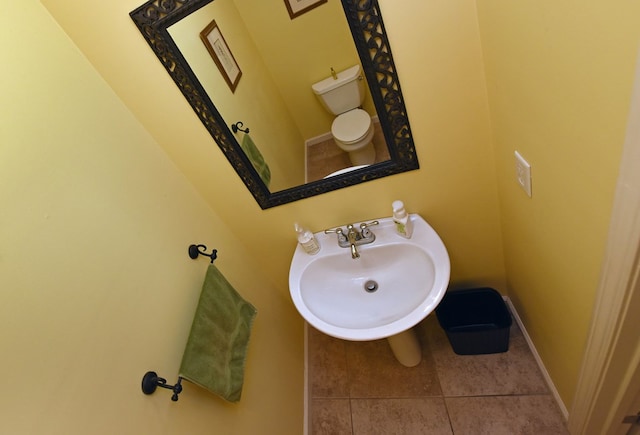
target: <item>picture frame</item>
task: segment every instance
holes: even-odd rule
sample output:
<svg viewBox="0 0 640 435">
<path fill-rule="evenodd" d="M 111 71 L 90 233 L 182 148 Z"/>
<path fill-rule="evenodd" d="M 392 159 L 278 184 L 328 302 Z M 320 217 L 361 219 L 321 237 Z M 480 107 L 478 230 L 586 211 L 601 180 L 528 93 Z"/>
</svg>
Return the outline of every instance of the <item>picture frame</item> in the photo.
<svg viewBox="0 0 640 435">
<path fill-rule="evenodd" d="M 243 73 L 242 72 L 222 34 L 215 20 L 214 20 L 200 32 L 200 37 L 204 44 L 231 90 L 233 94 Z"/>
<path fill-rule="evenodd" d="M 289 14 L 290 18 L 293 19 L 327 2 L 327 0 L 284 0 L 286 6 Z"/>
</svg>

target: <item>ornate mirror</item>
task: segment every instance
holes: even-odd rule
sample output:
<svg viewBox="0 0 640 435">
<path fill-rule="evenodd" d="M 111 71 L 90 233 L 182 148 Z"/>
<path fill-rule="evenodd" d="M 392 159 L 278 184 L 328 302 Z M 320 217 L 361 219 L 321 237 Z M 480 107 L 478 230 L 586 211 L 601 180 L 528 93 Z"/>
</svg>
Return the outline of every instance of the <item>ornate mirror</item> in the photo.
<svg viewBox="0 0 640 435">
<path fill-rule="evenodd" d="M 326 177 L 309 181 L 305 178 L 283 185 L 278 178 L 280 167 L 295 167 L 299 173 L 306 165 L 306 152 L 302 152 L 303 158 L 278 163 L 280 157 L 293 155 L 288 151 L 276 151 L 280 141 L 285 142 L 285 127 L 275 127 L 281 134 L 266 140 L 259 138 L 264 129 L 254 130 L 251 125 L 243 125 L 244 115 L 237 113 L 242 109 L 249 119 L 261 120 L 279 111 L 262 107 L 257 115 L 249 113 L 258 103 L 265 87 L 252 82 L 247 67 L 254 65 L 255 55 L 249 60 L 235 53 L 239 45 L 233 20 L 212 16 L 205 17 L 206 25 L 198 24 L 185 30 L 185 22 L 213 5 L 213 0 L 149 0 L 129 14 L 152 49 L 187 100 L 196 114 L 261 207 L 265 209 L 360 183 L 419 168 L 403 97 L 377 0 L 340 0 L 348 28 L 343 31 L 350 34 L 355 44 L 353 64 L 360 64 L 369 93 L 363 107 L 369 102 L 374 117 L 378 123 L 385 158 L 366 166 L 355 166 L 352 170 L 336 171 Z M 299 27 L 307 25 L 302 21 L 331 7 L 331 2 L 307 0 L 303 3 L 315 5 L 292 15 L 292 0 L 272 0 L 271 10 L 279 6 L 288 20 Z M 252 128 L 250 137 L 255 138 L 258 148 L 272 151 L 263 159 L 277 169 L 273 175 L 274 180 L 266 179 L 256 160 L 246 153 L 245 141 L 249 136 L 248 127 Z M 181 34 L 198 41 L 197 49 L 209 54 L 205 72 L 195 64 L 201 62 L 187 54 L 190 49 L 178 41 Z M 301 70 L 299 74 L 305 81 L 305 98 L 314 98 L 310 85 L 323 77 L 314 77 Z M 342 24 L 341 16 L 321 25 L 327 29 Z M 253 86 L 255 101 L 241 95 Z M 295 114 L 299 109 L 293 106 L 294 117 L 308 118 L 317 115 Z M 207 84 L 213 76 L 225 79 L 218 84 Z M 299 145 L 300 149 L 309 149 L 306 137 Z M 271 31 L 269 35 L 286 32 L 284 27 Z M 291 67 L 304 70 L 305 65 L 293 62 Z M 310 44 L 307 51 L 319 50 L 315 44 Z M 236 106 L 234 110 L 226 109 L 227 101 Z M 279 117 L 268 122 L 275 126 L 280 121 Z M 217 5 L 233 0 L 215 0 Z M 254 0 L 264 6 L 266 0 Z M 245 8 L 250 0 L 242 0 Z M 331 75 L 327 64 L 326 77 Z M 268 74 L 259 74 L 261 80 Z M 326 130 L 331 129 L 329 120 Z"/>
</svg>

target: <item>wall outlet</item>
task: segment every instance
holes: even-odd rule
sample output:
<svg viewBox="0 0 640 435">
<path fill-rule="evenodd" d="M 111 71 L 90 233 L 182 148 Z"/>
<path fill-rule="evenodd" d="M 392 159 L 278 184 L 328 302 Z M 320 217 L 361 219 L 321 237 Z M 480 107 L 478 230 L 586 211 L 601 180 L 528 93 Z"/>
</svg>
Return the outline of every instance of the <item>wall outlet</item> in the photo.
<svg viewBox="0 0 640 435">
<path fill-rule="evenodd" d="M 515 150 L 515 157 L 516 179 L 518 183 L 527 194 L 530 198 L 532 196 L 531 179 L 531 167 L 529 163 Z"/>
</svg>

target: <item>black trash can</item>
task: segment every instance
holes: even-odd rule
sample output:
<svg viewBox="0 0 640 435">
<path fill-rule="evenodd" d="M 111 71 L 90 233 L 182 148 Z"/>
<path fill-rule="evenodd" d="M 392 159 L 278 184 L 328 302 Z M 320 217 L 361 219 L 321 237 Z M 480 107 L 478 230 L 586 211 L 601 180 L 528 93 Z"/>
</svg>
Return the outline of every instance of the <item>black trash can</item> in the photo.
<svg viewBox="0 0 640 435">
<path fill-rule="evenodd" d="M 510 330 L 512 319 L 501 295 L 495 290 L 491 288 L 477 288 L 448 292 L 436 309 L 436 315 L 441 326 L 445 331 L 455 353 L 461 355 L 473 355 L 499 353 L 508 351 Z"/>
</svg>

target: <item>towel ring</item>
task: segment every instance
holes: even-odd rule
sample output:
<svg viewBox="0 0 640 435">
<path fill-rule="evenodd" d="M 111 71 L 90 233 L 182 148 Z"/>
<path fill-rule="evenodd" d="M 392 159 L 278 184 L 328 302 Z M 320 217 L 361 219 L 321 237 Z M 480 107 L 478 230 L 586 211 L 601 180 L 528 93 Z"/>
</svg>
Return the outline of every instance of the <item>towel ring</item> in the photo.
<svg viewBox="0 0 640 435">
<path fill-rule="evenodd" d="M 156 372 L 150 371 L 143 376 L 142 383 L 142 390 L 144 394 L 148 395 L 153 394 L 158 387 L 172 390 L 174 394 L 172 395 L 171 400 L 174 401 L 178 401 L 178 396 L 182 391 L 182 386 L 181 384 L 182 378 L 178 376 L 178 382 L 174 385 L 166 385 L 166 379 L 157 376 Z"/>
<path fill-rule="evenodd" d="M 247 134 L 249 134 L 249 128 L 242 128 L 243 126 L 243 122 L 239 121 L 240 122 L 237 122 L 231 126 L 233 133 L 238 133 L 236 132 L 241 131 Z"/>
<path fill-rule="evenodd" d="M 204 245 L 197 245 L 193 244 L 189 246 L 188 251 L 189 257 L 192 259 L 197 259 L 199 255 L 207 256 L 207 257 L 211 258 L 211 262 L 212 264 L 217 257 L 217 250 L 213 249 L 211 254 L 206 254 L 207 247 Z"/>
</svg>

